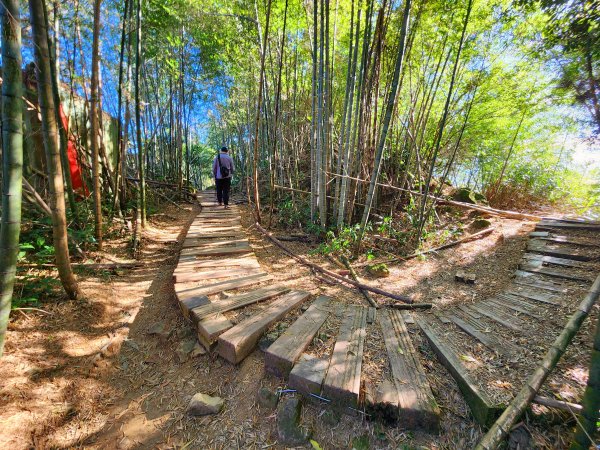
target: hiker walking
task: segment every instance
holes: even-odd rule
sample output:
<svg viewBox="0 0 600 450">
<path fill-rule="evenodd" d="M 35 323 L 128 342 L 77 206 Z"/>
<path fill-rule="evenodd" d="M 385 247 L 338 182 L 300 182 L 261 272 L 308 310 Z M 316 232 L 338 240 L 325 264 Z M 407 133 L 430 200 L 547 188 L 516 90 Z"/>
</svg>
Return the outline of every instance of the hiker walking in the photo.
<svg viewBox="0 0 600 450">
<path fill-rule="evenodd" d="M 218 204 L 220 205 L 224 204 L 226 209 L 228 209 L 230 186 L 231 188 L 231 178 L 234 171 L 234 166 L 232 158 L 228 155 L 228 147 L 224 146 L 221 149 L 219 154 L 215 157 L 213 165 L 213 175 L 214 173 L 216 187 Z"/>
</svg>

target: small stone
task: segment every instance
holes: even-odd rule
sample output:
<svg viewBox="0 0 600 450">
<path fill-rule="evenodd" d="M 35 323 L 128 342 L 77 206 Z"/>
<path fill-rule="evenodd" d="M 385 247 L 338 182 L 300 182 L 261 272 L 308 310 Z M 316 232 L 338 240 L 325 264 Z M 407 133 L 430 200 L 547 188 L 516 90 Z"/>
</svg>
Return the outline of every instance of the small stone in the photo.
<svg viewBox="0 0 600 450">
<path fill-rule="evenodd" d="M 257 396 L 257 402 L 261 408 L 272 410 L 276 408 L 279 399 L 277 395 L 269 390 L 268 388 L 263 387 L 259 389 Z"/>
<path fill-rule="evenodd" d="M 166 330 L 166 326 L 165 324 L 161 322 L 156 322 L 158 323 L 153 324 L 148 331 L 147 334 L 152 335 L 158 335 L 156 336 L 167 338 L 170 334 L 170 332 Z"/>
<path fill-rule="evenodd" d="M 388 268 L 386 264 L 380 263 L 381 264 L 369 265 L 366 268 L 368 273 L 373 276 L 378 277 L 389 277 L 390 273 Z"/>
<path fill-rule="evenodd" d="M 186 339 L 180 343 L 176 351 L 180 362 L 186 361 L 190 355 L 196 348 L 198 344 L 195 339 Z"/>
<path fill-rule="evenodd" d="M 137 351 L 140 351 L 140 348 L 136 341 L 130 339 L 126 339 L 123 343 L 124 346 L 128 347 Z"/>
<path fill-rule="evenodd" d="M 462 282 L 468 284 L 474 284 L 476 280 L 476 275 L 473 273 L 469 273 L 463 270 L 460 270 L 456 272 L 455 277 L 455 281 Z"/>
<path fill-rule="evenodd" d="M 306 432 L 299 427 L 299 423 L 301 410 L 301 404 L 298 396 L 286 399 L 279 404 L 277 415 L 277 430 L 279 441 L 279 443 L 285 446 L 298 446 L 305 445 L 308 440 L 308 436 Z"/>
<path fill-rule="evenodd" d="M 224 403 L 223 399 L 219 397 L 213 397 L 206 394 L 201 393 L 197 393 L 191 399 L 187 409 L 187 414 L 194 416 L 201 416 L 220 413 L 219 412 L 223 409 Z"/>
</svg>

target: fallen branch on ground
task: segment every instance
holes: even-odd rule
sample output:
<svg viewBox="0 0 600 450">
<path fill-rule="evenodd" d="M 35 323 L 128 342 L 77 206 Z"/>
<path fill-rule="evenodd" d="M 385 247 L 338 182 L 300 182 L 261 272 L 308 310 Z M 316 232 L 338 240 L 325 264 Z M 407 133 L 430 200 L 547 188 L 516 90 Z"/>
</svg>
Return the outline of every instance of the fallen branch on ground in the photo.
<svg viewBox="0 0 600 450">
<path fill-rule="evenodd" d="M 468 241 L 486 236 L 491 233 L 496 229 L 492 227 L 481 231 L 458 240 L 445 244 L 441 246 L 430 249 L 420 252 L 416 252 L 412 254 L 407 256 L 394 258 L 390 260 L 379 262 L 382 263 L 389 264 L 395 262 L 399 262 L 408 260 L 419 256 L 449 248 Z M 362 267 L 367 265 L 378 264 L 375 262 L 366 262 L 356 266 Z"/>
<path fill-rule="evenodd" d="M 539 396 L 535 396 L 532 402 L 533 403 L 544 406 L 561 410 L 574 413 L 579 413 L 584 409 L 581 405 L 563 401 L 547 397 Z"/>
<path fill-rule="evenodd" d="M 355 281 L 323 268 L 294 253 L 286 247 L 259 224 L 255 223 L 256 228 L 287 254 L 301 263 L 318 271 L 325 274 L 331 278 L 351 285 L 354 287 L 359 288 L 407 303 L 411 304 L 414 301 L 408 297 L 391 293 L 378 288 L 372 287 Z"/>
<path fill-rule="evenodd" d="M 136 268 L 142 266 L 142 264 L 138 262 L 116 263 L 81 263 L 71 262 L 72 267 L 80 268 L 84 268 L 94 270 L 127 269 Z M 52 269 L 56 268 L 56 264 L 50 263 L 29 263 L 27 264 L 19 264 L 20 267 L 35 268 L 45 268 Z"/>
<path fill-rule="evenodd" d="M 598 276 L 587 294 L 575 312 L 570 318 L 562 332 L 556 339 L 544 357 L 541 364 L 530 377 L 525 385 L 518 393 L 503 413 L 477 445 L 476 450 L 491 450 L 496 449 L 502 440 L 507 436 L 515 422 L 518 420 L 535 397 L 548 376 L 555 367 L 580 328 L 593 306 L 600 296 L 600 276 Z"/>
<path fill-rule="evenodd" d="M 394 309 L 406 310 L 417 309 L 431 309 L 433 305 L 430 303 L 415 303 L 411 304 L 392 304 L 387 306 L 390 307 Z"/>
</svg>

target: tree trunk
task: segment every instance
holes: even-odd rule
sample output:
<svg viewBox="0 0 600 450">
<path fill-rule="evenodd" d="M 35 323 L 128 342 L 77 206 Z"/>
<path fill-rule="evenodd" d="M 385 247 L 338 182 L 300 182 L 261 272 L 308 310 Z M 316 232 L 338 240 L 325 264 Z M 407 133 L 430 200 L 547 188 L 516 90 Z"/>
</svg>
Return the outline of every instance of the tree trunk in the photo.
<svg viewBox="0 0 600 450">
<path fill-rule="evenodd" d="M 361 223 L 357 246 L 359 250 L 361 240 L 368 220 L 379 175 L 382 157 L 389 127 L 392 117 L 399 85 L 399 80 L 403 62 L 408 24 L 410 16 L 411 0 L 405 0 L 404 10 L 399 42 L 398 47 L 398 53 L 393 76 L 391 88 L 387 103 L 381 131 L 375 157 L 374 165 Z"/>
<path fill-rule="evenodd" d="M 138 235 L 146 225 L 146 192 L 145 169 L 144 146 L 142 142 L 141 107 L 140 88 L 140 77 L 142 57 L 142 0 L 137 0 L 136 40 L 136 46 L 135 83 L 135 109 L 136 131 L 138 159 L 138 175 L 139 177 L 137 209 L 138 210 L 137 219 L 139 222 L 139 227 L 136 227 Z"/>
<path fill-rule="evenodd" d="M 50 207 L 52 211 L 53 235 L 56 262 L 62 284 L 68 296 L 74 300 L 78 294 L 78 286 L 70 265 L 67 232 L 64 189 L 64 182 L 60 157 L 54 99 L 52 88 L 50 61 L 47 36 L 47 24 L 45 20 L 43 0 L 29 0 L 30 20 L 32 26 L 38 94 L 42 123 L 42 129 L 47 163 L 50 194 Z"/>
<path fill-rule="evenodd" d="M 90 116 L 91 144 L 92 154 L 93 189 L 95 232 L 95 238 L 99 250 L 101 250 L 103 238 L 102 234 L 102 208 L 101 181 L 99 153 L 99 126 L 101 111 L 99 111 L 99 43 L 101 4 L 101 0 L 94 0 L 93 40 L 92 49 L 92 64 L 90 102 L 91 111 Z"/>
<path fill-rule="evenodd" d="M 10 313 L 19 247 L 19 239 L 21 219 L 22 168 L 23 164 L 23 130 L 22 117 L 23 105 L 22 101 L 23 89 L 21 70 L 22 63 L 21 52 L 21 27 L 18 0 L 4 0 L 0 5 L 2 39 L 1 37 L 3 79 L 2 90 L 2 213 L 0 221 L 0 358 L 3 353 L 6 331 Z"/>
<path fill-rule="evenodd" d="M 255 121 L 254 149 L 253 166 L 253 186 L 255 206 L 255 217 L 258 223 L 261 223 L 260 206 L 260 201 L 258 177 L 259 146 L 260 124 L 264 86 L 265 70 L 265 60 L 266 56 L 271 8 L 272 1 L 268 0 L 266 16 L 266 23 L 262 43 L 262 50 L 260 66 L 259 83 L 259 89 L 257 97 L 257 107 Z"/>
</svg>

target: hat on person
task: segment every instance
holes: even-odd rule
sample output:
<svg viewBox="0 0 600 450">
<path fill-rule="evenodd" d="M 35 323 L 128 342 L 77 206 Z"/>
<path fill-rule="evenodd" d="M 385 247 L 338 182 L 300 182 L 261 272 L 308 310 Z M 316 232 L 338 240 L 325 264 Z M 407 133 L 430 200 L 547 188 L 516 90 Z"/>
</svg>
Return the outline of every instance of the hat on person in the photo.
<svg viewBox="0 0 600 450">
<path fill-rule="evenodd" d="M 222 146 L 220 150 L 223 152 L 228 152 L 228 148 L 226 146 Z"/>
</svg>

